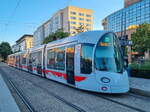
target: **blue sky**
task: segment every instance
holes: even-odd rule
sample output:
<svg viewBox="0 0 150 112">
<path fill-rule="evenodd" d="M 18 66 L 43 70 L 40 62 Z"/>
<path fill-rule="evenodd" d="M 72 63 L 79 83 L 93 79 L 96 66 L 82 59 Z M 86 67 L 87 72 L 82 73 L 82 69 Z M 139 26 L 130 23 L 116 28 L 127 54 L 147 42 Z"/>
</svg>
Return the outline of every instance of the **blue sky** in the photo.
<svg viewBox="0 0 150 112">
<path fill-rule="evenodd" d="M 76 6 L 84 8 L 91 9 L 94 11 L 94 29 L 96 30 L 100 30 L 102 29 L 101 22 L 102 19 L 113 12 L 118 10 L 122 8 L 123 6 L 123 1 L 125 0 L 0 0 L 0 42 L 5 41 L 9 42 L 11 45 L 15 43 L 16 40 L 20 38 L 23 34 L 33 34 L 37 27 L 47 20 L 57 11 L 69 5 Z"/>
</svg>

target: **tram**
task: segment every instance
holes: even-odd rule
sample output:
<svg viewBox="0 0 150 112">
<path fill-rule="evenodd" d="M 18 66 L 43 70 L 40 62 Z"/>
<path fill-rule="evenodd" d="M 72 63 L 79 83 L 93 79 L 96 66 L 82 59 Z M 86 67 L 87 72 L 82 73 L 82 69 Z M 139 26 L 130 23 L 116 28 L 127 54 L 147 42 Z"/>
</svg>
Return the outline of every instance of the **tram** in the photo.
<svg viewBox="0 0 150 112">
<path fill-rule="evenodd" d="M 90 91 L 104 93 L 125 93 L 129 91 L 129 82 L 124 60 L 121 52 L 121 48 L 117 36 L 113 32 L 109 31 L 87 31 L 89 32 L 84 32 L 74 36 L 59 40 L 54 41 L 44 45 L 37 46 L 33 48 L 18 53 L 12 54 L 8 56 L 8 65 L 15 67 L 22 70 L 27 71 L 36 75 L 60 82 L 61 83 L 77 88 Z"/>
</svg>

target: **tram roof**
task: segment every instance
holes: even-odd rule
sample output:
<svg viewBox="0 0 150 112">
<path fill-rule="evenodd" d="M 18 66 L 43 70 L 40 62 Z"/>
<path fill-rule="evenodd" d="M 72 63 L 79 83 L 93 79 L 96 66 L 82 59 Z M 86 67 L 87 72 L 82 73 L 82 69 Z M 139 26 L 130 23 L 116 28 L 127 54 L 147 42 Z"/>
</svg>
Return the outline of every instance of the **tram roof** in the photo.
<svg viewBox="0 0 150 112">
<path fill-rule="evenodd" d="M 111 31 L 101 30 L 97 30 L 95 31 L 91 31 L 83 32 L 77 35 L 73 36 L 58 40 L 51 42 L 50 41 L 47 45 L 48 47 L 52 46 L 56 46 L 60 44 L 73 43 L 71 42 L 82 43 L 87 43 L 96 44 L 103 35 L 107 33 L 114 33 Z M 44 48 L 45 45 L 38 45 L 40 46 L 36 46 L 32 48 L 28 49 L 29 51 L 36 50 L 43 48 Z M 9 56 L 18 55 L 22 53 L 27 52 L 27 50 L 20 52 L 18 52 L 14 54 L 9 55 Z"/>
<path fill-rule="evenodd" d="M 74 42 L 81 43 L 87 43 L 96 44 L 103 35 L 107 33 L 111 33 L 109 32 L 114 33 L 112 31 L 98 30 L 96 31 L 91 31 L 83 32 L 79 34 L 74 36 L 68 37 L 67 38 L 58 40 L 48 43 L 48 46 L 52 46 L 62 44 Z"/>
</svg>

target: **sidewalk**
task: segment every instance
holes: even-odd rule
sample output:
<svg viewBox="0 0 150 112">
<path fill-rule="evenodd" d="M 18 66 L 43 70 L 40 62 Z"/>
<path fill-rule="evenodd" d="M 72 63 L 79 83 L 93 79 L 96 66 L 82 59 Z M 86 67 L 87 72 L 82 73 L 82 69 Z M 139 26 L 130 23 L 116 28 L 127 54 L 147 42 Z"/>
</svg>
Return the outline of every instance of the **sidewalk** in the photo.
<svg viewBox="0 0 150 112">
<path fill-rule="evenodd" d="M 0 112 L 20 112 L 20 111 L 17 105 L 10 92 L 1 75 L 0 73 Z"/>
<path fill-rule="evenodd" d="M 130 82 L 130 92 L 145 96 L 150 97 L 150 79 L 136 78 L 131 77 L 129 78 Z"/>
</svg>

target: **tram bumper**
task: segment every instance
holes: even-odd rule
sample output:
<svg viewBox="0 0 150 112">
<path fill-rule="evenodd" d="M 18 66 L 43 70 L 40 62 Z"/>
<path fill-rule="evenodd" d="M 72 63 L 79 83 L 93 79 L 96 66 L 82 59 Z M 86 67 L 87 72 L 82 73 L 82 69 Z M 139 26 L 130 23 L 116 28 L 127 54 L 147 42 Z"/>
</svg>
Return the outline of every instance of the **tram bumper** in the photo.
<svg viewBox="0 0 150 112">
<path fill-rule="evenodd" d="M 126 71 L 125 72 L 121 74 L 117 73 L 107 72 L 97 72 L 96 75 L 97 82 L 98 82 L 101 89 L 100 91 L 104 93 L 125 93 L 129 91 L 129 84 L 128 75 Z M 102 80 L 104 76 L 106 80 L 107 79 L 111 79 L 109 81 L 105 80 Z M 104 88 L 104 89 L 101 87 L 106 87 L 107 89 Z"/>
<path fill-rule="evenodd" d="M 111 93 L 127 93 L 129 90 L 129 86 L 127 85 L 121 85 L 123 86 L 119 85 L 121 86 L 111 86 Z"/>
</svg>

